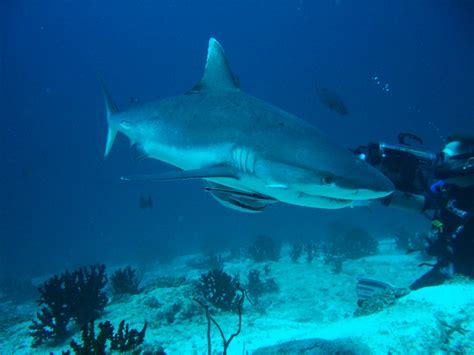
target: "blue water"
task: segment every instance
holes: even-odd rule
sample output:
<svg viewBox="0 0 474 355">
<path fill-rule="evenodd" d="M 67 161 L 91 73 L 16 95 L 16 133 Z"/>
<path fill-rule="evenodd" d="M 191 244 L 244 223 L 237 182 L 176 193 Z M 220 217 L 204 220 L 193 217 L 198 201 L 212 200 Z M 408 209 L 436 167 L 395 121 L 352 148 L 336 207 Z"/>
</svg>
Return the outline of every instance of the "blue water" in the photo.
<svg viewBox="0 0 474 355">
<path fill-rule="evenodd" d="M 308 238 L 323 233 L 328 223 L 338 221 L 362 225 L 377 233 L 386 233 L 400 225 L 420 224 L 417 217 L 380 209 L 317 210 L 280 204 L 259 215 L 248 215 L 223 208 L 204 192 L 200 182 L 141 183 L 127 184 L 119 180 L 120 175 L 138 172 L 159 172 L 170 168 L 154 160 L 137 163 L 125 137 L 118 138 L 109 158 L 103 159 L 106 130 L 105 111 L 98 78 L 103 77 L 119 106 L 126 108 L 132 96 L 142 102 L 183 93 L 199 80 L 204 65 L 208 39 L 214 35 L 223 45 L 233 70 L 240 78 L 242 89 L 306 119 L 345 146 L 352 147 L 372 141 L 394 142 L 399 131 L 413 132 L 424 138 L 426 148 L 434 150 L 441 148 L 443 136 L 453 132 L 474 133 L 474 4 L 470 1 L 414 1 L 280 0 L 204 1 L 176 0 L 108 1 L 8 0 L 1 3 L 0 109 L 2 126 L 0 139 L 2 168 L 0 178 L 0 276 L 32 277 L 94 262 L 125 262 L 154 260 L 191 251 L 241 245 L 261 233 L 281 239 Z M 316 85 L 331 88 L 345 100 L 352 114 L 343 117 L 331 112 L 318 101 Z M 137 204 L 141 195 L 154 197 L 154 210 L 141 210 Z"/>
</svg>

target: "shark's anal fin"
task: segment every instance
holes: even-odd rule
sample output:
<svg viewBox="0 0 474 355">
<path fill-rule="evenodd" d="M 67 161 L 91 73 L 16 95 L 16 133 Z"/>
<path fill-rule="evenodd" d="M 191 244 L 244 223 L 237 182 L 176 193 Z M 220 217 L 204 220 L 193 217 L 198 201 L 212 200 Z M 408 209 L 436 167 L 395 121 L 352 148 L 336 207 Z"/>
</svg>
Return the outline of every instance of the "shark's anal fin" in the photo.
<svg viewBox="0 0 474 355">
<path fill-rule="evenodd" d="M 234 173 L 232 169 L 222 166 L 215 166 L 213 167 L 203 168 L 199 169 L 187 170 L 181 170 L 171 171 L 159 174 L 147 175 L 137 175 L 125 176 L 121 177 L 121 180 L 128 181 L 162 181 L 185 180 L 197 179 L 210 178 L 231 178 L 238 179 L 238 176 Z"/>
</svg>

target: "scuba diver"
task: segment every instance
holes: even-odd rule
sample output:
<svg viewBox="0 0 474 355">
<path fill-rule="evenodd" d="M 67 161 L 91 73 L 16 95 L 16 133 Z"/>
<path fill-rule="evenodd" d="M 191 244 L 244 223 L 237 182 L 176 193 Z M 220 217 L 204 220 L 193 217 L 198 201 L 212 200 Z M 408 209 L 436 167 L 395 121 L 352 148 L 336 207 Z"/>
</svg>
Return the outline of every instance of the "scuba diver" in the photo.
<svg viewBox="0 0 474 355">
<path fill-rule="evenodd" d="M 431 266 L 430 270 L 410 285 L 410 289 L 415 290 L 423 287 L 437 285 L 457 274 L 474 278 L 474 137 L 460 134 L 449 136 L 443 149 L 438 155 L 413 147 L 407 142 L 407 138 L 423 143 L 418 136 L 402 132 L 399 136 L 399 144 L 372 143 L 351 150 L 390 178 L 397 190 L 391 195 L 379 201 L 386 206 L 422 213 L 432 221 L 432 230 L 426 242 L 426 252 L 437 260 L 434 265 L 424 263 L 419 266 Z M 367 299 L 370 295 L 390 287 L 387 283 L 361 278 L 357 287 L 359 300 Z"/>
</svg>

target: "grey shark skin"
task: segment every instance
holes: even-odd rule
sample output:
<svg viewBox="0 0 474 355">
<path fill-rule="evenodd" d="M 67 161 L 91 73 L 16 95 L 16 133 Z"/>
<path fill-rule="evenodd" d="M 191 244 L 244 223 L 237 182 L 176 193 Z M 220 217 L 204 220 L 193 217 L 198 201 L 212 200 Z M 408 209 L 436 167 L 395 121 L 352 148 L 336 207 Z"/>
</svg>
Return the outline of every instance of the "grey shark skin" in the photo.
<svg viewBox="0 0 474 355">
<path fill-rule="evenodd" d="M 207 181 L 208 189 L 219 202 L 226 206 L 249 212 L 260 212 L 268 203 L 279 202 L 308 207 L 332 209 L 356 205 L 357 201 L 381 198 L 390 194 L 394 189 L 393 183 L 378 171 L 344 148 L 331 141 L 310 124 L 295 116 L 241 91 L 231 71 L 221 45 L 212 37 L 209 42 L 207 61 L 202 79 L 188 92 L 183 95 L 145 104 L 137 104 L 125 111 L 118 111 L 104 87 L 109 128 L 105 156 L 109 154 L 117 132 L 122 132 L 134 143 L 138 144 L 147 156 L 170 164 L 180 169 L 164 174 L 123 178 L 127 180 L 168 180 L 200 178 Z"/>
</svg>

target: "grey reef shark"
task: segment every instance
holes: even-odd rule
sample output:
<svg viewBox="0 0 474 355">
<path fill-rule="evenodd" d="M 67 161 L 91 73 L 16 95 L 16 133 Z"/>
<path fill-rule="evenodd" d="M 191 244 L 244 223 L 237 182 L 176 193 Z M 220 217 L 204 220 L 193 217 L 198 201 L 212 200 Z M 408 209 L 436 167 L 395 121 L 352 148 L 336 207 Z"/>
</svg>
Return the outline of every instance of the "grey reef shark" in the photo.
<svg viewBox="0 0 474 355">
<path fill-rule="evenodd" d="M 105 155 L 109 155 L 117 132 L 121 132 L 140 147 L 146 157 L 165 162 L 179 169 L 155 175 L 122 176 L 122 180 L 161 181 L 172 180 L 203 179 L 208 192 L 224 206 L 246 212 L 262 212 L 267 205 L 277 202 L 316 208 L 333 209 L 357 205 L 364 201 L 386 197 L 393 192 L 394 186 L 388 178 L 345 148 L 335 143 L 307 122 L 268 103 L 247 94 L 239 88 L 239 81 L 233 74 L 220 43 L 212 37 L 209 41 L 207 60 L 202 78 L 194 87 L 183 95 L 143 104 L 138 103 L 123 111 L 118 109 L 103 84 L 107 112 L 108 132 Z"/>
</svg>

